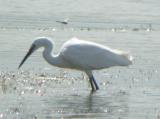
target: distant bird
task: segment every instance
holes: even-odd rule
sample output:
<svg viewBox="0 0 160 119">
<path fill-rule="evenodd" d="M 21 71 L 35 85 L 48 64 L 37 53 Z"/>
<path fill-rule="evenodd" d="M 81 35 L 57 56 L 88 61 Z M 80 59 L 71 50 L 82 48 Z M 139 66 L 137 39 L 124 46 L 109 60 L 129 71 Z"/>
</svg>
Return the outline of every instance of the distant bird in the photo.
<svg viewBox="0 0 160 119">
<path fill-rule="evenodd" d="M 68 24 L 69 18 L 67 18 L 63 21 L 55 21 L 62 24 Z"/>
<path fill-rule="evenodd" d="M 36 50 L 39 48 L 44 47 L 43 54 L 44 59 L 50 64 L 59 67 L 64 68 L 68 68 L 75 69 L 83 71 L 88 75 L 89 79 L 92 89 L 92 91 L 95 91 L 99 89 L 99 87 L 94 78 L 93 73 L 92 75 L 92 70 L 97 70 L 114 66 L 127 66 L 131 64 L 132 64 L 132 56 L 124 52 L 118 50 L 112 49 L 108 47 L 92 42 L 82 40 L 76 39 L 78 38 L 73 38 L 70 40 L 64 43 L 60 50 L 61 51 L 57 54 L 52 54 L 53 46 L 52 42 L 50 38 L 42 37 L 38 38 L 32 43 L 32 44 L 28 52 L 24 58 L 21 62 L 18 68 L 20 68 L 28 57 Z"/>
<path fill-rule="evenodd" d="M 152 31 L 152 24 L 149 24 L 149 27 L 145 30 L 148 31 Z"/>
</svg>

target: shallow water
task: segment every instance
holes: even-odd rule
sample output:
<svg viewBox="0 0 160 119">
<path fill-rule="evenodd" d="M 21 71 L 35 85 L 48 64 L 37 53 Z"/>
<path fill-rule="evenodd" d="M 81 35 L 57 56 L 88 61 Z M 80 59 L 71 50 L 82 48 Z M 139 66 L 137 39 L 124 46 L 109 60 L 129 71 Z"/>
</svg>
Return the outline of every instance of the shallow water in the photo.
<svg viewBox="0 0 160 119">
<path fill-rule="evenodd" d="M 127 0 L 119 1 L 113 0 L 112 2 L 108 0 L 107 1 L 89 0 L 85 1 L 81 0 L 76 1 L 70 0 L 53 0 L 40 1 L 34 0 L 8 0 L 4 1 L 0 0 L 0 85 L 0 119 L 22 119 L 29 118 L 33 119 L 74 118 L 86 119 L 90 118 L 101 119 L 160 119 L 160 73 L 160 63 L 159 65 L 160 58 L 159 53 L 160 43 L 159 39 L 160 29 L 160 16 L 159 11 L 160 9 L 158 0 L 136 1 Z M 133 65 L 126 67 L 116 67 L 99 71 L 94 71 L 94 75 L 100 86 L 100 90 L 94 93 L 90 93 L 90 87 L 86 75 L 82 72 L 65 69 L 61 69 L 48 65 L 41 56 L 41 50 L 36 52 L 26 61 L 21 70 L 18 70 L 17 67 L 27 51 L 34 38 L 41 36 L 52 37 L 56 45 L 54 47 L 54 53 L 58 52 L 62 44 L 69 39 L 75 36 L 82 39 L 92 41 L 112 47 L 128 51 L 133 55 L 134 59 Z M 69 17 L 69 25 L 63 25 L 56 22 L 56 20 L 62 20 Z"/>
</svg>

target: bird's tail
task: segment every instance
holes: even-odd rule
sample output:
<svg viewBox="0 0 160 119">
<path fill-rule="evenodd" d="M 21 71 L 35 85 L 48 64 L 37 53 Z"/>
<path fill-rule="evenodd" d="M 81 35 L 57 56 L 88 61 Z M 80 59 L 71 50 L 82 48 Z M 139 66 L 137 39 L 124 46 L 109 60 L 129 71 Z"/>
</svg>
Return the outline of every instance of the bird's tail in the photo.
<svg viewBox="0 0 160 119">
<path fill-rule="evenodd" d="M 121 66 L 127 66 L 132 64 L 133 60 L 133 56 L 130 55 L 129 52 L 125 52 L 120 50 L 114 49 L 114 53 L 115 51 L 118 55 L 119 54 L 120 57 L 118 57 L 122 60 L 119 62 Z"/>
<path fill-rule="evenodd" d="M 123 56 L 127 61 L 128 59 L 128 65 L 132 64 L 133 60 L 133 56 L 132 56 L 128 53 L 124 53 L 120 55 Z"/>
</svg>

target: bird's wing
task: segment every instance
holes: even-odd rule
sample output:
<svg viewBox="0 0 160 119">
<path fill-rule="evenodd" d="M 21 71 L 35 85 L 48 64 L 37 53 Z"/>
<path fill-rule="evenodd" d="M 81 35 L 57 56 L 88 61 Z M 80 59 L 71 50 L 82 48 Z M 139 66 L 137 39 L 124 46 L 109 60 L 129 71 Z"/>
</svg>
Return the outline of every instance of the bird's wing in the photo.
<svg viewBox="0 0 160 119">
<path fill-rule="evenodd" d="M 107 68 L 113 66 L 125 66 L 130 64 L 131 62 L 129 59 L 127 54 L 117 50 L 113 50 L 107 47 L 91 42 L 74 39 L 71 40 L 67 42 L 63 45 L 61 50 L 61 54 L 66 62 L 70 63 L 72 66 L 73 67 L 83 69 L 96 69 Z"/>
</svg>

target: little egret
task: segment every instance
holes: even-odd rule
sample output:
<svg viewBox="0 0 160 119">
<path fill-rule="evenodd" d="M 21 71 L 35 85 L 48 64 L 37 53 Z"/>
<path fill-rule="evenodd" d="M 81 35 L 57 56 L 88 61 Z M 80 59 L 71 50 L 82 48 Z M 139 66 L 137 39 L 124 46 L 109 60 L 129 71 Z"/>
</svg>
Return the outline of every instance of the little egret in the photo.
<svg viewBox="0 0 160 119">
<path fill-rule="evenodd" d="M 28 52 L 24 58 L 21 62 L 18 68 L 20 68 L 28 57 L 36 50 L 39 48 L 44 47 L 43 54 L 44 59 L 50 64 L 59 67 L 64 68 L 68 68 L 80 70 L 86 72 L 87 76 L 88 75 L 92 90 L 93 91 L 95 91 L 99 89 L 99 87 L 94 78 L 93 73 L 92 75 L 92 70 L 96 70 L 100 69 L 107 68 L 114 66 L 127 66 L 131 64 L 132 64 L 132 56 L 124 52 L 118 50 L 112 49 L 108 47 L 92 42 L 82 40 L 76 39 L 78 38 L 73 38 L 70 40 L 64 43 L 60 50 L 61 51 L 57 54 L 52 54 L 53 44 L 52 45 L 52 40 L 49 38 L 43 37 L 39 37 L 41 38 L 37 38 L 32 44 Z"/>
</svg>

